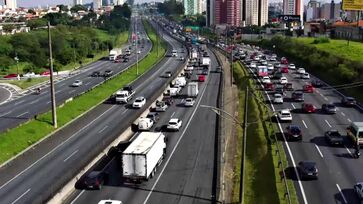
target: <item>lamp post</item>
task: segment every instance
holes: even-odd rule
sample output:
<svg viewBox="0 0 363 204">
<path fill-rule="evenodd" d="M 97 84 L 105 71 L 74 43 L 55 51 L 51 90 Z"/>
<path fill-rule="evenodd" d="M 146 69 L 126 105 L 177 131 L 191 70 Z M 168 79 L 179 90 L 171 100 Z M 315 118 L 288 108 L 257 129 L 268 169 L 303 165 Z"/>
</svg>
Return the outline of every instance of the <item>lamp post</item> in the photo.
<svg viewBox="0 0 363 204">
<path fill-rule="evenodd" d="M 17 80 L 20 80 L 19 69 L 18 63 L 19 59 L 16 53 L 16 57 L 15 55 L 14 60 L 16 61 L 17 69 Z"/>
</svg>

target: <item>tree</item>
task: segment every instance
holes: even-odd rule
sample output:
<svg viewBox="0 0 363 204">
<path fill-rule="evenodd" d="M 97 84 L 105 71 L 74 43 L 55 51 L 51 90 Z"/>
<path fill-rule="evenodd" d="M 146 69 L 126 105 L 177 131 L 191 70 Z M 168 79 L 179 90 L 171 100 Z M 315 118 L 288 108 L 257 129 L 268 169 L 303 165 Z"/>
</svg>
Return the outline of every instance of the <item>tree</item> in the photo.
<svg viewBox="0 0 363 204">
<path fill-rule="evenodd" d="M 68 6 L 66 6 L 62 4 L 61 5 L 57 5 L 58 8 L 59 6 L 59 11 L 60 13 L 64 12 L 68 12 L 69 11 Z"/>
<path fill-rule="evenodd" d="M 71 18 L 71 17 L 67 15 L 69 14 L 63 13 L 50 13 L 46 14 L 43 18 L 48 20 L 49 22 L 50 20 L 50 24 L 53 25 L 63 24 L 64 25 L 70 24 L 72 19 Z"/>
<path fill-rule="evenodd" d="M 35 15 L 36 15 L 36 13 L 33 9 L 29 9 L 27 13 L 29 13 Z"/>
<path fill-rule="evenodd" d="M 31 28 L 32 29 L 34 29 L 47 26 L 47 19 L 41 18 L 39 19 L 30 20 L 27 22 L 27 26 Z"/>
<path fill-rule="evenodd" d="M 5 24 L 4 26 L 3 24 L 3 29 L 5 32 L 6 33 L 12 33 L 12 32 L 15 28 L 16 27 L 12 24 Z"/>
<path fill-rule="evenodd" d="M 7 56 L 0 56 L 0 67 L 2 71 L 6 71 L 6 69 L 7 69 L 12 65 L 15 63 L 13 59 Z"/>
<path fill-rule="evenodd" d="M 71 11 L 71 13 L 76 13 L 81 10 L 86 11 L 87 11 L 87 8 L 85 6 L 81 5 L 77 4 L 79 5 L 76 5 L 70 9 Z"/>
</svg>

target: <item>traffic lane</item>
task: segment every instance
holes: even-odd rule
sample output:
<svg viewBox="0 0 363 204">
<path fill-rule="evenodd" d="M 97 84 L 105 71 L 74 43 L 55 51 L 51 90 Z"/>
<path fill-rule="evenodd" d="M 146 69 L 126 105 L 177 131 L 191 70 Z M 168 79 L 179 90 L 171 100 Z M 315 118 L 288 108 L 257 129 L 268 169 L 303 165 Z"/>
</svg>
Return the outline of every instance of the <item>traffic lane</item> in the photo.
<svg viewBox="0 0 363 204">
<path fill-rule="evenodd" d="M 4 102 L 10 98 L 11 98 L 12 94 L 9 90 L 1 86 L 0 87 L 0 104 Z M 1 113 L 1 109 L 0 111 Z"/>
<path fill-rule="evenodd" d="M 16 190 L 20 190 L 26 191 L 25 187 L 32 186 L 36 186 L 33 190 L 27 193 L 27 198 L 31 200 L 38 199 L 37 195 L 39 196 L 38 192 L 46 191 L 48 189 L 43 186 L 45 185 L 40 185 L 39 181 L 43 181 L 44 183 L 48 182 L 52 183 L 56 180 L 49 178 L 56 178 L 52 176 L 47 177 L 46 175 L 51 174 L 55 176 L 67 171 L 66 169 L 69 169 L 69 167 L 65 167 L 65 169 L 60 168 L 57 165 L 62 158 L 64 157 L 63 153 L 73 154 L 72 150 L 76 149 L 82 145 L 87 147 L 84 149 L 92 149 L 87 145 L 93 140 L 98 139 L 102 139 L 102 137 L 93 136 L 94 132 L 89 133 L 79 133 L 83 135 L 74 138 L 76 138 L 82 141 L 78 144 L 78 142 L 73 142 L 66 146 L 62 146 L 50 154 L 42 160 L 37 163 L 20 176 L 13 180 L 0 191 L 7 192 L 7 195 L 0 196 L 11 200 L 18 195 L 16 191 L 12 192 L 14 193 L 9 193 L 13 185 L 19 182 L 22 184 L 22 188 Z M 116 118 L 111 117 L 107 117 L 106 120 L 112 122 L 119 121 L 115 119 L 120 117 L 120 113 L 113 110 L 113 114 Z M 33 178 L 37 178 L 37 184 L 33 184 L 31 180 L 21 180 L 21 178 L 28 178 L 31 174 Z M 77 154 L 73 156 L 80 162 L 83 158 L 87 158 L 86 155 L 78 156 L 81 154 Z M 112 129 L 111 124 L 109 130 L 117 128 L 120 125 L 118 124 Z M 54 167 L 49 169 L 42 167 L 48 165 L 50 167 Z M 127 115 L 126 118 L 130 118 L 133 114 L 129 115 L 127 111 Z M 72 167 L 79 166 L 79 163 L 71 165 Z M 95 144 L 102 144 L 101 141 L 96 141 Z M 36 168 L 32 168 L 35 166 L 41 166 L 39 167 L 42 171 Z M 62 148 L 66 148 L 69 152 L 67 152 Z M 49 158 L 53 156 L 58 158 Z M 62 171 L 58 172 L 59 169 L 62 169 Z M 85 153 L 89 155 L 89 151 Z M 53 161 L 54 165 L 50 165 Z M 59 168 L 55 170 L 52 168 L 58 168 Z M 79 153 L 83 153 L 80 150 Z M 162 84 L 160 82 L 160 87 Z"/>
</svg>

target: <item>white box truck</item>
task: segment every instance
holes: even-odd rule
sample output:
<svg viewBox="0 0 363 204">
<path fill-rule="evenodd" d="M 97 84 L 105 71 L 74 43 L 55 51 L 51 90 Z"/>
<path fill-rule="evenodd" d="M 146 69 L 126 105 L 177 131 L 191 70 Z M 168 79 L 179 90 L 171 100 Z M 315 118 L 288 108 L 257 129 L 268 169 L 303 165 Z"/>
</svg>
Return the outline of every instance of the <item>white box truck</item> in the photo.
<svg viewBox="0 0 363 204">
<path fill-rule="evenodd" d="M 191 54 L 191 58 L 193 59 L 197 59 L 198 57 L 198 52 L 195 50 L 193 50 Z"/>
<path fill-rule="evenodd" d="M 187 85 L 187 96 L 190 97 L 197 97 L 197 96 L 199 92 L 198 87 L 198 83 L 196 82 L 189 82 Z"/>
<path fill-rule="evenodd" d="M 122 49 L 120 48 L 116 48 L 112 49 L 109 53 L 109 60 L 112 61 L 116 60 L 118 56 L 122 54 Z"/>
<path fill-rule="evenodd" d="M 160 132 L 142 132 L 137 137 L 126 149 L 122 154 L 122 170 L 123 176 L 127 181 L 136 182 L 146 181 L 154 176 L 157 167 L 162 161 L 165 155 L 166 151 L 166 139 L 164 134 Z"/>
<path fill-rule="evenodd" d="M 210 58 L 208 57 L 204 57 L 203 55 L 202 60 L 201 66 L 205 67 L 209 67 L 210 65 Z"/>
</svg>

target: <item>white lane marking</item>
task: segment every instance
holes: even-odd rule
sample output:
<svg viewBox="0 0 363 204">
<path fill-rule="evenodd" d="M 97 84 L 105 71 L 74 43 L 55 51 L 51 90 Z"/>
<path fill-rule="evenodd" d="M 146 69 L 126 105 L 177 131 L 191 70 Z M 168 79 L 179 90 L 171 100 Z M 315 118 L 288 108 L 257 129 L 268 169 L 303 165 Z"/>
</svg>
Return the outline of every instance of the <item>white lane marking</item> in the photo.
<svg viewBox="0 0 363 204">
<path fill-rule="evenodd" d="M 15 105 L 17 105 L 24 102 L 24 100 L 23 100 L 16 102 Z"/>
<path fill-rule="evenodd" d="M 173 112 L 171 116 L 171 118 L 174 116 L 175 112 Z"/>
<path fill-rule="evenodd" d="M 15 200 L 10 204 L 14 204 L 18 201 L 30 191 L 31 189 L 30 188 L 26 191 Z"/>
<path fill-rule="evenodd" d="M 347 120 L 350 122 L 353 122 L 348 118 Z"/>
<path fill-rule="evenodd" d="M 345 116 L 345 113 L 343 112 L 340 113 L 342 114 L 340 115 Z"/>
<path fill-rule="evenodd" d="M 1 117 L 2 117 L 11 113 L 13 111 L 9 111 L 5 113 L 1 115 L 0 116 Z"/>
<path fill-rule="evenodd" d="M 74 151 L 72 154 L 70 154 L 66 159 L 62 160 L 65 162 L 77 153 L 79 150 Z"/>
<path fill-rule="evenodd" d="M 70 94 L 76 91 L 77 90 L 72 90 L 68 92 Z"/>
<path fill-rule="evenodd" d="M 20 117 L 29 113 L 30 112 L 25 112 L 21 114 L 15 117 Z"/>
<path fill-rule="evenodd" d="M 197 104 L 196 107 L 192 113 L 191 117 L 189 117 L 189 120 L 183 131 L 181 135 L 177 141 L 171 153 L 170 154 L 169 158 L 167 160 L 155 182 L 149 192 L 143 204 L 146 204 L 161 177 L 173 155 L 180 142 L 184 135 L 196 112 L 196 111 L 198 108 L 206 90 L 206 87 L 208 86 L 204 86 L 204 88 Z"/>
<path fill-rule="evenodd" d="M 305 127 L 305 128 L 309 129 L 308 128 L 304 120 L 302 120 L 302 122 Z"/>
<path fill-rule="evenodd" d="M 350 150 L 345 146 L 344 146 L 348 153 L 353 157 L 353 156 Z"/>
<path fill-rule="evenodd" d="M 120 114 L 122 115 L 128 111 L 128 109 L 126 109 Z"/>
<path fill-rule="evenodd" d="M 33 104 L 39 101 L 39 99 L 38 99 L 36 100 L 35 100 L 28 104 Z"/>
<path fill-rule="evenodd" d="M 55 94 L 59 93 L 63 90 L 59 90 L 55 92 Z"/>
<path fill-rule="evenodd" d="M 323 94 L 319 93 L 320 96 L 324 97 Z"/>
<path fill-rule="evenodd" d="M 116 106 L 112 106 L 112 107 L 103 113 L 86 125 L 80 129 L 70 137 L 54 148 L 46 154 L 33 163 L 25 169 L 12 178 L 1 186 L 0 185 L 0 190 L 3 188 L 15 179 L 22 175 L 23 173 L 27 171 L 39 162 L 52 153 L 71 139 L 77 135 L 77 134 L 85 129 L 91 125 L 97 120 L 104 115 L 114 108 Z"/>
<path fill-rule="evenodd" d="M 294 109 L 296 109 L 295 105 L 292 103 L 291 104 Z"/>
<path fill-rule="evenodd" d="M 80 193 L 81 194 L 76 195 L 78 196 L 69 204 L 74 204 L 79 197 L 86 191 L 84 190 L 83 189 Z"/>
<path fill-rule="evenodd" d="M 315 144 L 315 146 L 319 153 L 322 158 L 323 158 L 323 155 L 318 146 Z"/>
<path fill-rule="evenodd" d="M 90 84 L 92 82 L 88 82 L 85 84 L 86 86 Z"/>
<path fill-rule="evenodd" d="M 48 101 L 47 104 L 50 104 L 51 102 L 52 101 Z"/>
<path fill-rule="evenodd" d="M 104 130 L 108 128 L 107 124 L 106 126 L 101 129 L 98 133 L 102 133 Z"/>
<path fill-rule="evenodd" d="M 319 90 L 316 90 L 317 93 L 320 93 Z"/>
<path fill-rule="evenodd" d="M 330 123 L 326 120 L 325 119 L 326 124 L 331 128 L 332 127 Z"/>
<path fill-rule="evenodd" d="M 336 185 L 337 189 L 338 187 L 339 192 L 341 195 L 344 201 L 344 203 L 348 204 L 346 203 L 348 203 L 342 191 L 341 190 L 340 186 L 337 184 Z"/>
<path fill-rule="evenodd" d="M 323 97 L 324 99 L 324 100 L 328 101 L 328 98 L 327 97 Z"/>
</svg>

